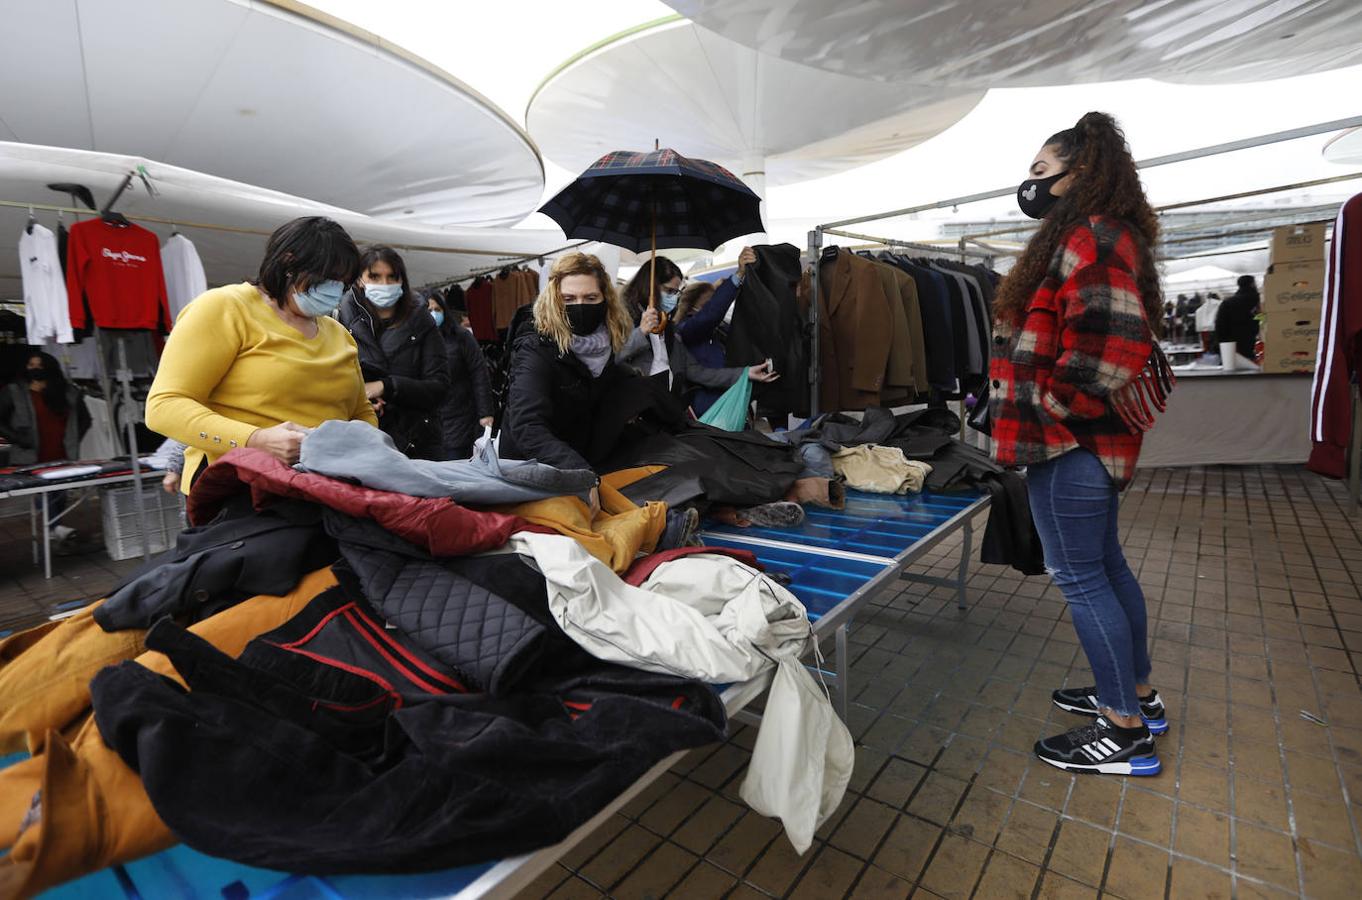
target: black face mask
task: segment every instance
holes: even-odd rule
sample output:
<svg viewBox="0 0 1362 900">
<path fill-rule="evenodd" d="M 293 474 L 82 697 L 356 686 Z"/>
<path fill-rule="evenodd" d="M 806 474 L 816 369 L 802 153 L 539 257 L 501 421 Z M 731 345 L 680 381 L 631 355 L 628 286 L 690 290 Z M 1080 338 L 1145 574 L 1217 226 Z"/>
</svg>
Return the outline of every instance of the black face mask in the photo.
<svg viewBox="0 0 1362 900">
<path fill-rule="evenodd" d="M 1035 219 L 1043 219 L 1060 199 L 1049 191 L 1056 183 L 1067 175 L 1067 171 L 1040 179 L 1029 179 L 1022 182 L 1018 189 L 1017 196 L 1018 205 L 1024 214 Z"/>
<path fill-rule="evenodd" d="M 46 374 L 44 369 L 30 369 L 25 370 L 25 379 L 31 382 L 46 380 Z"/>
<path fill-rule="evenodd" d="M 593 303 L 584 303 L 566 304 L 565 311 L 571 330 L 575 335 L 584 336 L 592 334 L 606 321 L 606 301 Z"/>
</svg>

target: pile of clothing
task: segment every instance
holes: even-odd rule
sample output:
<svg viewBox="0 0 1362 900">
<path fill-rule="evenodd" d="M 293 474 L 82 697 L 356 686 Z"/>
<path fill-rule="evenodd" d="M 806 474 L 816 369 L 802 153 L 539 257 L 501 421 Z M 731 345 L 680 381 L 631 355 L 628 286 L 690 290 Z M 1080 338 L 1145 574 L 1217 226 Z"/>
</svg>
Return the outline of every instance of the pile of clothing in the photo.
<svg viewBox="0 0 1362 900">
<path fill-rule="evenodd" d="M 525 852 L 560 841 L 669 754 L 723 739 L 727 716 L 715 686 L 777 671 L 744 796 L 758 811 L 780 817 L 801 853 L 844 795 L 853 762 L 851 738 L 801 660 L 813 632 L 803 605 L 749 554 L 693 546 L 659 552 L 641 531 L 628 558 L 578 539 L 571 527 L 513 511 L 556 502 L 580 504 L 595 475 L 484 457 L 456 464 L 407 460 L 375 429 L 330 422 L 306 438 L 301 466 L 291 469 L 260 450 L 234 449 L 203 473 L 189 500 L 190 523 L 173 550 L 133 573 L 104 600 L 69 618 L 0 641 L 0 755 L 27 750 L 30 756 L 0 773 L 0 896 L 26 896 L 100 868 L 184 844 L 244 864 L 310 874 L 436 870 Z M 760 471 L 782 492 L 794 482 L 793 448 L 770 442 L 776 449 Z M 738 468 L 702 473 L 715 488 L 737 497 L 759 477 Z M 732 452 L 717 435 L 681 435 L 677 443 L 693 452 Z"/>
</svg>

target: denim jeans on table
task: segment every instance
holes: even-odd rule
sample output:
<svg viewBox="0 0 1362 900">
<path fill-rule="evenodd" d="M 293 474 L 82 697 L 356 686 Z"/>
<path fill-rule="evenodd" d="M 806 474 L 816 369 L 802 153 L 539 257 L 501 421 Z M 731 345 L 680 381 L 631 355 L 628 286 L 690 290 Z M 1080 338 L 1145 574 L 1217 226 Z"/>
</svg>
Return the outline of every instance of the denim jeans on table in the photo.
<svg viewBox="0 0 1362 900">
<path fill-rule="evenodd" d="M 1027 478 L 1032 515 L 1042 543 L 1047 568 L 1068 603 L 1075 628 L 1095 678 L 1099 703 L 1121 715 L 1138 716 L 1140 711 L 1135 684 L 1148 682 L 1151 670 L 1147 640 L 1147 618 L 1144 594 L 1123 555 L 1118 536 L 1119 494 L 1108 472 L 1092 452 L 1077 448 L 1056 459 L 1028 467 Z"/>
</svg>

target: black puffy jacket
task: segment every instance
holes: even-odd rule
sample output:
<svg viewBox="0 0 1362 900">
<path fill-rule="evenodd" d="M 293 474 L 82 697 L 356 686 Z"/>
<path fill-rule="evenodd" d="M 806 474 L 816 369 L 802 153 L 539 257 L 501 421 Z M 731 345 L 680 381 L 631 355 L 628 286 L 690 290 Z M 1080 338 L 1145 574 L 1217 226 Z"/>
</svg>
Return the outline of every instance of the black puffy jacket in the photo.
<svg viewBox="0 0 1362 900">
<path fill-rule="evenodd" d="M 591 469 L 613 452 L 626 426 L 646 412 L 657 422 L 680 427 L 685 415 L 669 391 L 665 379 L 642 378 L 632 368 L 616 364 L 613 354 L 599 377 L 593 378 L 588 369 L 572 352 L 561 353 L 555 343 L 529 327 L 520 331 L 514 345 L 509 386 L 500 439 L 500 455 L 507 459 L 531 459 L 563 469 Z"/>
<path fill-rule="evenodd" d="M 448 394 L 450 378 L 443 339 L 423 304 L 412 302 L 399 322 L 383 323 L 351 290 L 343 299 L 338 317 L 356 341 L 364 381 L 383 381 L 385 408 L 379 422 L 381 429 L 391 437 L 399 450 L 411 458 L 438 459 L 443 457 L 440 409 Z"/>
</svg>

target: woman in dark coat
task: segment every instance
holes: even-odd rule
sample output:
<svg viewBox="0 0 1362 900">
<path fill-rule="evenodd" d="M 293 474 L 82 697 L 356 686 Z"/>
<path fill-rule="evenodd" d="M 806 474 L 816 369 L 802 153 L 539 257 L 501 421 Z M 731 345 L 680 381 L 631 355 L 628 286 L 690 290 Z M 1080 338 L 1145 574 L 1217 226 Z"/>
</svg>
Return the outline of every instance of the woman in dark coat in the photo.
<svg viewBox="0 0 1362 900">
<path fill-rule="evenodd" d="M 348 292 L 341 305 L 338 317 L 356 341 L 366 393 L 378 414 L 380 428 L 391 437 L 398 449 L 411 458 L 440 459 L 444 456 L 440 409 L 448 395 L 450 378 L 443 338 L 425 307 L 412 293 L 402 257 L 390 247 L 372 246 L 362 254 L 359 280 Z"/>
<path fill-rule="evenodd" d="M 450 386 L 446 401 L 440 409 L 444 455 L 447 460 L 470 459 L 479 428 L 491 427 L 494 421 L 495 407 L 485 356 L 467 323 L 465 312 L 450 309 L 445 298 L 438 292 L 432 292 L 427 301 L 429 311 L 444 342 L 450 376 Z"/>
</svg>

